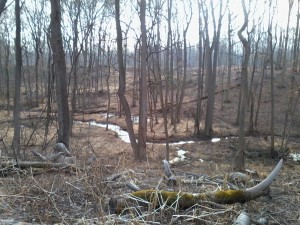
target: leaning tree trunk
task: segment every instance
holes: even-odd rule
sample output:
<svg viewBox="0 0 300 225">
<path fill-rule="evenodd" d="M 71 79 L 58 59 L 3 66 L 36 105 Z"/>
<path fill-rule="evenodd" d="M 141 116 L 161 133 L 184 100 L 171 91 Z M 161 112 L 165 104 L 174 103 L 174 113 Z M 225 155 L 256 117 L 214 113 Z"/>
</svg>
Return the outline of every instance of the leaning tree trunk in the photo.
<svg viewBox="0 0 300 225">
<path fill-rule="evenodd" d="M 123 55 L 122 32 L 120 22 L 120 0 L 115 0 L 115 17 L 117 33 L 117 52 L 118 56 L 119 74 L 119 83 L 118 96 L 125 113 L 125 118 L 127 126 L 129 137 L 133 151 L 135 159 L 138 160 L 139 158 L 139 147 L 136 141 L 131 118 L 131 113 L 129 105 L 125 95 L 126 81 L 126 71 L 124 66 Z"/>
<path fill-rule="evenodd" d="M 61 28 L 61 7 L 60 0 L 51 0 L 51 21 L 50 25 L 51 29 L 51 34 L 50 41 L 53 54 L 53 61 L 55 74 L 56 84 L 57 100 L 58 122 L 59 127 L 58 132 L 58 143 L 64 143 L 69 150 L 70 126 L 68 96 L 67 89 L 66 66 L 64 49 L 63 48 L 63 42 Z"/>
</svg>

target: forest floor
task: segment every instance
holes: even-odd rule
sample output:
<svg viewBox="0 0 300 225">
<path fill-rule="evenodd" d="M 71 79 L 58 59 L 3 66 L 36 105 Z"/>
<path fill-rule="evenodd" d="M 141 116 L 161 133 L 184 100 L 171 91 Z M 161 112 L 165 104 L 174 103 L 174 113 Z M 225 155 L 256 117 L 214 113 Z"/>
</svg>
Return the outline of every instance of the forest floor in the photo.
<svg viewBox="0 0 300 225">
<path fill-rule="evenodd" d="M 165 137 L 161 115 L 158 110 L 158 123 L 153 123 L 153 130 L 148 129 L 147 162 L 135 162 L 130 144 L 123 141 L 115 131 L 96 126 L 91 121 L 104 124 L 106 120 L 107 106 L 107 96 L 105 92 L 98 95 L 88 95 L 87 106 L 79 108 L 75 115 L 70 147 L 70 151 L 76 158 L 76 167 L 59 169 L 50 168 L 21 170 L 15 167 L 0 169 L 0 221 L 0 225 L 13 220 L 41 224 L 52 224 L 56 223 L 67 224 L 231 224 L 243 209 L 249 213 L 252 224 L 300 224 L 300 163 L 289 157 L 289 153 L 300 154 L 300 107 L 298 102 L 300 75 L 295 75 L 293 81 L 285 77 L 283 83 L 279 74 L 275 80 L 275 148 L 280 156 L 284 156 L 284 165 L 278 177 L 271 186 L 270 192 L 264 196 L 244 204 L 222 205 L 212 205 L 204 203 L 185 210 L 166 206 L 159 209 L 139 208 L 135 205 L 130 205 L 120 214 L 116 215 L 108 211 L 110 197 L 126 198 L 131 191 L 126 185 L 126 182 L 133 182 L 141 189 L 175 190 L 196 193 L 228 188 L 228 175 L 232 170 L 233 160 L 237 151 L 238 141 L 238 127 L 235 123 L 239 92 L 238 86 L 230 90 L 230 103 L 222 104 L 223 96 L 222 92 L 216 95 L 214 130 L 214 140 L 194 135 L 193 111 L 195 107 L 196 74 L 192 74 L 189 80 L 184 101 L 182 122 L 178 123 L 175 132 L 173 125 L 169 124 L 171 168 L 177 178 L 179 184 L 175 187 L 168 187 L 162 169 L 162 161 L 165 157 Z M 269 152 L 270 142 L 270 77 L 266 76 L 265 80 L 257 126 L 255 134 L 246 136 L 245 163 L 246 168 L 256 172 L 252 175 L 255 180 L 263 180 L 275 166 L 279 159 L 272 159 Z M 48 136 L 44 135 L 45 119 L 44 104 L 37 108 L 25 109 L 22 113 L 22 159 L 28 161 L 36 161 L 30 150 L 36 150 L 44 155 L 51 153 L 55 140 L 57 125 L 52 121 Z M 10 145 L 13 133 L 11 117 L 2 106 L 0 112 L 0 149 L 1 163 L 12 160 L 12 156 L 5 153 L 11 152 Z M 119 115 L 116 94 L 114 93 L 111 100 L 108 122 L 127 130 L 124 117 Z M 289 113 L 286 135 L 289 137 L 282 140 L 288 107 L 294 109 L 294 114 Z M 287 152 L 280 152 L 281 144 L 287 144 Z M 137 116 L 138 107 L 131 108 L 133 116 Z M 218 91 L 222 88 L 220 79 L 217 86 Z M 254 186 L 250 183 L 245 182 L 244 187 Z M 234 79 L 233 86 L 239 83 L 239 79 Z M 135 123 L 134 127 L 136 132 L 139 124 Z M 180 153 L 179 149 L 184 151 L 184 158 Z M 255 108 L 257 104 L 257 95 L 256 93 Z M 262 223 L 265 218 L 269 223 Z M 294 89 L 290 91 L 293 83 Z M 127 98 L 131 99 L 130 93 Z"/>
</svg>

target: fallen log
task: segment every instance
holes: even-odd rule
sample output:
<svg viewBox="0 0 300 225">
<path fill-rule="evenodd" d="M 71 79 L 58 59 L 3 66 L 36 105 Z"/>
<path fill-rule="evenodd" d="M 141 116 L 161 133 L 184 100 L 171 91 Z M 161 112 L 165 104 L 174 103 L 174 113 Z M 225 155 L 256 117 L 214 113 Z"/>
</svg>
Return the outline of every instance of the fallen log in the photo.
<svg viewBox="0 0 300 225">
<path fill-rule="evenodd" d="M 171 206 L 177 205 L 180 208 L 188 208 L 203 201 L 209 201 L 220 204 L 244 203 L 248 201 L 253 200 L 263 195 L 265 190 L 269 187 L 278 174 L 282 167 L 283 161 L 281 158 L 277 165 L 267 178 L 260 183 L 255 186 L 251 188 L 247 188 L 243 190 L 223 190 L 211 192 L 193 194 L 195 193 L 180 192 L 159 190 L 149 189 L 136 191 L 131 193 L 131 196 L 138 200 L 140 199 L 147 202 L 159 204 L 157 206 L 164 204 Z"/>
<path fill-rule="evenodd" d="M 59 168 L 61 169 L 70 167 L 74 167 L 74 164 L 58 163 L 44 162 L 26 161 L 19 161 L 18 163 L 14 162 L 1 162 L 0 165 L 1 168 L 9 168 L 14 167 L 22 169 L 31 168 L 29 167 L 38 168 Z"/>
<path fill-rule="evenodd" d="M 109 202 L 109 208 L 110 212 L 118 214 L 125 210 L 127 205 L 126 200 L 134 200 L 136 204 L 143 205 L 149 204 L 153 207 L 159 207 L 165 205 L 176 208 L 183 209 L 189 208 L 197 204 L 207 203 L 214 204 L 225 204 L 244 203 L 248 201 L 253 200 L 263 195 L 277 176 L 281 169 L 283 164 L 282 158 L 277 165 L 267 178 L 255 186 L 251 188 L 247 188 L 243 190 L 223 190 L 211 192 L 199 193 L 194 193 L 159 190 L 150 189 L 142 190 L 138 190 L 133 192 L 125 199 L 116 197 L 112 197 Z M 163 168 L 166 169 L 165 173 L 169 174 L 170 171 L 169 168 Z"/>
</svg>

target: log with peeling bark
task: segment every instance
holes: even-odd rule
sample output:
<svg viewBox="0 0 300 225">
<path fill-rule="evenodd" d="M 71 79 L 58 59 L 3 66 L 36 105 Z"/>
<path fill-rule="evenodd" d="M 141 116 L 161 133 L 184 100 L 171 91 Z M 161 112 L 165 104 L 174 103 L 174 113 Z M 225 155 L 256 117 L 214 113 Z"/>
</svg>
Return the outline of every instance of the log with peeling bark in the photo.
<svg viewBox="0 0 300 225">
<path fill-rule="evenodd" d="M 199 204 L 204 201 L 208 201 L 213 202 L 219 204 L 225 204 L 244 203 L 248 201 L 253 200 L 263 195 L 265 190 L 269 187 L 280 171 L 282 167 L 283 161 L 281 158 L 277 165 L 267 178 L 260 183 L 255 186 L 251 188 L 247 188 L 243 190 L 223 190 L 211 192 L 201 193 L 193 193 L 170 191 L 149 189 L 136 191 L 131 193 L 131 197 L 135 199 L 144 203 L 146 202 L 158 204 L 164 204 L 170 206 L 176 206 L 183 209 L 191 207 L 196 204 Z M 156 205 L 157 207 L 160 205 Z"/>
</svg>

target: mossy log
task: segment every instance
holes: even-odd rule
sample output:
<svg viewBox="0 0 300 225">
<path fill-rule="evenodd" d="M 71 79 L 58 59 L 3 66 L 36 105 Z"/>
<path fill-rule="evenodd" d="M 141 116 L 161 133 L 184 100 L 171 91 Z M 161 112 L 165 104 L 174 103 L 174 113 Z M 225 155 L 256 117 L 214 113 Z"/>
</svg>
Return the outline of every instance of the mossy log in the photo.
<svg viewBox="0 0 300 225">
<path fill-rule="evenodd" d="M 142 199 L 149 202 L 154 203 L 158 205 L 162 205 L 165 204 L 169 206 L 173 206 L 177 205 L 180 208 L 188 208 L 196 204 L 200 204 L 203 201 L 209 201 L 220 204 L 228 204 L 239 203 L 237 202 L 243 203 L 247 201 L 247 195 L 241 190 L 223 190 L 214 192 L 200 193 L 195 194 L 186 192 L 166 191 L 163 190 L 161 191 L 149 189 L 147 190 L 142 190 L 131 193 L 132 196 Z"/>
<path fill-rule="evenodd" d="M 269 187 L 278 174 L 282 166 L 282 158 L 274 169 L 265 180 L 253 187 L 242 190 L 223 190 L 211 192 L 192 194 L 194 193 L 181 192 L 169 191 L 149 189 L 136 191 L 131 193 L 131 195 L 137 198 L 142 199 L 151 203 L 156 207 L 165 204 L 169 206 L 177 206 L 180 208 L 188 208 L 196 204 L 199 204 L 203 201 L 208 201 L 220 204 L 244 203 L 248 201 L 253 200 L 263 195 L 265 190 Z"/>
</svg>

